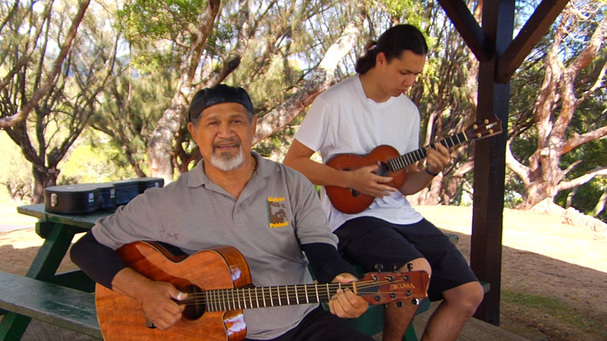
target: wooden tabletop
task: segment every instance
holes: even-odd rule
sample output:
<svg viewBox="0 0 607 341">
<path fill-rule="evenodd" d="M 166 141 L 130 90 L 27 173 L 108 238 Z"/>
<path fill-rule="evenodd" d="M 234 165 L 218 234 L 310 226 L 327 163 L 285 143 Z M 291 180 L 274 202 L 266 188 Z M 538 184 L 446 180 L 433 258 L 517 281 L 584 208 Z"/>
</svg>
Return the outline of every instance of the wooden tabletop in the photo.
<svg viewBox="0 0 607 341">
<path fill-rule="evenodd" d="M 84 214 L 70 214 L 49 212 L 45 210 L 45 204 L 32 204 L 17 207 L 17 211 L 22 214 L 32 216 L 37 218 L 41 221 L 46 221 L 74 226 L 86 229 L 90 229 L 98 219 L 115 213 L 112 211 L 101 210 Z"/>
</svg>

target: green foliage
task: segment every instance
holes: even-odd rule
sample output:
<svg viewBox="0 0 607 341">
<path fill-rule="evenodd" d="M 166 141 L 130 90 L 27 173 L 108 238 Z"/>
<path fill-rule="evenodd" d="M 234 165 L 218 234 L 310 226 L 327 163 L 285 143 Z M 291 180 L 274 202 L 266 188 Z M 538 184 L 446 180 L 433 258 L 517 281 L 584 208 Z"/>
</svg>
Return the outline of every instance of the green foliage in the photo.
<svg viewBox="0 0 607 341">
<path fill-rule="evenodd" d="M 33 184 L 31 174 L 31 165 L 24 157 L 20 150 L 10 139 L 4 131 L 0 131 L 0 149 L 3 155 L 2 157 L 3 161 L 0 165 L 0 185 L 6 188 L 11 198 L 20 200 L 31 199 L 31 189 Z"/>
<path fill-rule="evenodd" d="M 189 25 L 197 25 L 198 16 L 201 10 L 206 7 L 206 1 L 200 0 L 167 0 L 163 1 L 151 0 L 137 0 L 126 3 L 116 14 L 117 21 L 115 25 L 119 31 L 123 31 L 131 49 L 135 52 L 131 61 L 133 66 L 143 73 L 148 73 L 161 70 L 168 67 L 172 67 L 185 53 L 194 37 L 189 33 Z"/>
<path fill-rule="evenodd" d="M 58 185 L 81 183 L 93 183 L 113 181 L 137 177 L 136 176 L 129 164 L 124 162 L 122 152 L 119 148 L 112 147 L 107 136 L 93 130 L 87 130 L 80 139 L 68 157 L 61 164 L 62 171 L 58 180 Z"/>
</svg>

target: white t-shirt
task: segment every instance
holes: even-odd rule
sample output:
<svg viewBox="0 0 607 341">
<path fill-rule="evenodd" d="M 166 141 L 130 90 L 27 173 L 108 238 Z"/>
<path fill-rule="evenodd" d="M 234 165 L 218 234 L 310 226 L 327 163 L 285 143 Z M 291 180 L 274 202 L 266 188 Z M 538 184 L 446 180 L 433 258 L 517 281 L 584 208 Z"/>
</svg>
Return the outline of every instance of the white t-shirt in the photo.
<svg viewBox="0 0 607 341">
<path fill-rule="evenodd" d="M 401 155 L 419 148 L 419 136 L 420 116 L 417 107 L 407 96 L 392 97 L 385 102 L 378 103 L 366 97 L 359 76 L 354 76 L 343 81 L 319 95 L 310 108 L 307 115 L 295 136 L 298 141 L 314 151 L 320 151 L 322 159 L 325 163 L 335 155 L 344 153 L 367 154 L 380 145 L 389 145 L 395 148 Z M 365 210 L 356 214 L 344 214 L 333 207 L 323 187 L 321 194 L 322 205 L 328 216 L 332 230 L 336 229 L 346 221 L 361 216 L 373 216 L 397 224 L 413 224 L 424 218 L 413 209 L 404 196 L 398 191 L 389 196 L 378 198 Z"/>
</svg>

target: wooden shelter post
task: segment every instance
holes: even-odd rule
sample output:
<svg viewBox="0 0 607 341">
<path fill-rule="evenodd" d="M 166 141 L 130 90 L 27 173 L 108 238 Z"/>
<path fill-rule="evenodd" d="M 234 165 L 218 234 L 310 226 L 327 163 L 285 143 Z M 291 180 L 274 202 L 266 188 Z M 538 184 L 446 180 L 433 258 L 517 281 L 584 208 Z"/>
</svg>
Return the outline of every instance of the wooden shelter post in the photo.
<svg viewBox="0 0 607 341">
<path fill-rule="evenodd" d="M 479 280 L 490 283 L 491 288 L 474 316 L 480 319 L 499 326 L 501 279 L 503 214 L 504 203 L 508 114 L 510 94 L 510 77 L 565 7 L 570 0 L 543 0 L 513 41 L 513 35 L 515 8 L 516 0 L 486 0 L 481 2 L 482 10 L 482 29 L 463 0 L 438 0 L 440 4 L 468 46 L 479 61 L 478 96 L 477 119 L 495 115 L 501 120 L 503 133 L 490 139 L 480 140 L 475 143 L 475 154 L 473 210 L 470 263 Z"/>
<path fill-rule="evenodd" d="M 475 145 L 474 187 L 471 244 L 471 267 L 480 280 L 490 283 L 490 291 L 486 294 L 483 302 L 476 312 L 475 317 L 499 326 L 501 279 L 503 214 L 505 185 L 505 157 L 510 91 L 510 83 L 498 84 L 496 80 L 496 72 L 499 59 L 512 40 L 514 19 L 514 0 L 506 1 L 485 1 L 481 25 L 488 41 L 493 43 L 492 53 L 487 60 L 480 60 L 478 91 L 478 118 L 494 115 L 501 119 L 503 133 L 490 139 L 478 141 Z"/>
</svg>

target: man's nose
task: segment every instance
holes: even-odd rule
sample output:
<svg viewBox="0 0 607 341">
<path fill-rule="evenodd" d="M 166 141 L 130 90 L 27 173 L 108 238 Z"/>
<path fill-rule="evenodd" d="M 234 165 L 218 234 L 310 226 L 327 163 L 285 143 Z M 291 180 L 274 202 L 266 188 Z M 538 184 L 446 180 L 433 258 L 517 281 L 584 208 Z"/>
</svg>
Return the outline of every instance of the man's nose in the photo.
<svg viewBox="0 0 607 341">
<path fill-rule="evenodd" d="M 220 125 L 219 132 L 220 135 L 227 136 L 233 134 L 233 130 L 231 125 L 228 123 L 224 123 Z"/>
<path fill-rule="evenodd" d="M 409 87 L 413 85 L 417 77 L 417 75 L 413 74 L 406 76 L 403 82 L 403 84 Z"/>
</svg>

